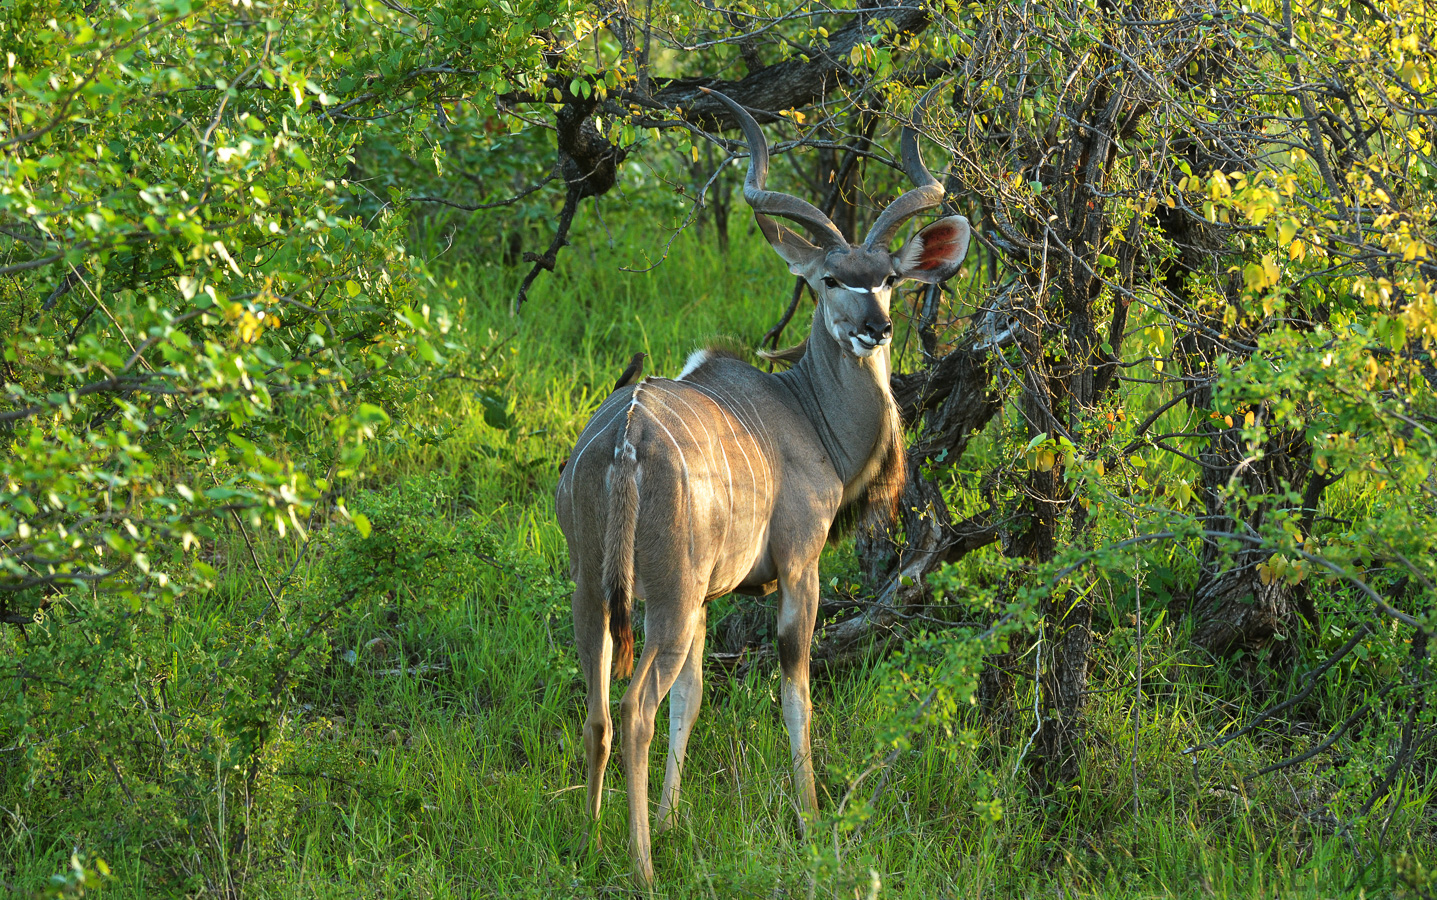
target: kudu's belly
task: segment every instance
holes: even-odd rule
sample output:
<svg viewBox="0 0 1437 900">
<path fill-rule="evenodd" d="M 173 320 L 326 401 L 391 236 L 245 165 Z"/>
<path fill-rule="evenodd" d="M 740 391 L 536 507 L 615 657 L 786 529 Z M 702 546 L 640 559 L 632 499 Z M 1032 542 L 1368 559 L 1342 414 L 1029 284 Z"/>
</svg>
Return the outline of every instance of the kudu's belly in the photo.
<svg viewBox="0 0 1437 900">
<path fill-rule="evenodd" d="M 714 540 L 705 593 L 706 601 L 736 591 L 761 594 L 769 593 L 762 587 L 776 579 L 776 569 L 769 543 L 769 526 L 772 513 L 772 498 L 757 490 L 729 493 L 727 484 L 716 478 L 707 488 L 695 491 L 693 508 L 697 518 L 705 519 L 707 528 L 699 527 L 697 531 L 706 531 Z"/>
<path fill-rule="evenodd" d="M 706 600 L 731 592 L 754 596 L 765 596 L 776 589 L 777 570 L 766 540 L 762 548 L 744 576 L 735 584 L 728 584 L 721 582 L 717 585 L 711 585 L 711 591 Z"/>
</svg>

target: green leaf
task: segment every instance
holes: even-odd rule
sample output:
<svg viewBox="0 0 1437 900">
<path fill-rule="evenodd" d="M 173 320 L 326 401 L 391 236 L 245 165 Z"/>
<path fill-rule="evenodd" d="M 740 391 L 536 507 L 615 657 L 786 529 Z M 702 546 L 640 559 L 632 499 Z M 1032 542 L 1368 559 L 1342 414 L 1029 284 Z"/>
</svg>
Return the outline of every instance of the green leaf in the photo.
<svg viewBox="0 0 1437 900">
<path fill-rule="evenodd" d="M 487 391 L 479 394 L 478 398 L 482 408 L 484 421 L 488 426 L 497 430 L 507 430 L 513 427 L 514 423 L 513 416 L 508 412 L 506 399 Z"/>
</svg>

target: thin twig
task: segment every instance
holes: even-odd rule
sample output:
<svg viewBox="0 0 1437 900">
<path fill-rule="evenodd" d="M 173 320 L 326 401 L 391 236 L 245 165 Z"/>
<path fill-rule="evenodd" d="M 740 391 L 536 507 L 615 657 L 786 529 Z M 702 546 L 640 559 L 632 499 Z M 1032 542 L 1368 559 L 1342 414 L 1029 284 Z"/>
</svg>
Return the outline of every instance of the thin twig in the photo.
<svg viewBox="0 0 1437 900">
<path fill-rule="evenodd" d="M 494 202 L 471 205 L 455 202 L 445 198 L 424 196 L 408 198 L 406 202 L 413 203 L 435 203 L 466 211 L 473 211 L 486 210 L 510 206 L 515 204 L 526 197 L 538 191 L 557 177 L 557 173 L 551 173 L 535 184 L 504 200 Z"/>
<path fill-rule="evenodd" d="M 1366 715 L 1375 704 L 1383 699 L 1398 683 L 1392 681 L 1380 691 L 1377 696 L 1365 703 L 1321 742 L 1303 753 L 1272 764 L 1244 777 L 1244 783 L 1270 773 L 1302 763 L 1316 756 L 1330 747 L 1338 740 L 1358 721 Z"/>
</svg>

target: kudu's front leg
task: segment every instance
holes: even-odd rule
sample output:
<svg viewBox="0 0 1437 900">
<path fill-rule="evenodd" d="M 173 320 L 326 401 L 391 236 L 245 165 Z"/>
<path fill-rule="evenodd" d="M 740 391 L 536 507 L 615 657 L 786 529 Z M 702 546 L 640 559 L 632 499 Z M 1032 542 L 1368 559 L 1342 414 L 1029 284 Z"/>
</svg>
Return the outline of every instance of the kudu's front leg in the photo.
<svg viewBox="0 0 1437 900">
<path fill-rule="evenodd" d="M 806 831 L 809 821 L 817 812 L 816 788 L 810 741 L 811 705 L 809 683 L 810 648 L 819 601 L 817 560 L 787 581 L 780 575 L 782 594 L 779 613 L 777 641 L 782 671 L 782 711 L 790 742 L 795 774 L 794 786 L 800 809 L 801 826 Z"/>
</svg>

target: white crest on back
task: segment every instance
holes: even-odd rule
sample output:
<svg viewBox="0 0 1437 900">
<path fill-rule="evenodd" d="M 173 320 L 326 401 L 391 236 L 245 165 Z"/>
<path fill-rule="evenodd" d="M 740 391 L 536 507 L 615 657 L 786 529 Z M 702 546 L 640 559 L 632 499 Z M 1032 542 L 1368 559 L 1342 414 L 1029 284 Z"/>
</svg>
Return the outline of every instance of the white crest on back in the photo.
<svg viewBox="0 0 1437 900">
<path fill-rule="evenodd" d="M 699 349 L 690 354 L 683 369 L 675 380 L 682 380 L 692 374 L 706 363 L 711 357 L 710 351 L 706 349 Z"/>
</svg>

